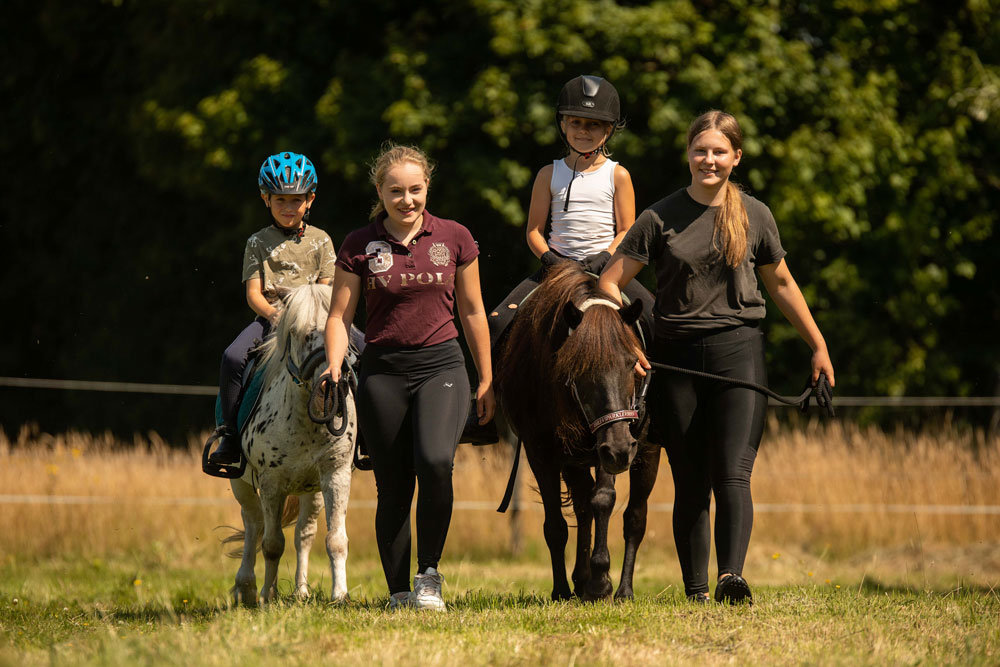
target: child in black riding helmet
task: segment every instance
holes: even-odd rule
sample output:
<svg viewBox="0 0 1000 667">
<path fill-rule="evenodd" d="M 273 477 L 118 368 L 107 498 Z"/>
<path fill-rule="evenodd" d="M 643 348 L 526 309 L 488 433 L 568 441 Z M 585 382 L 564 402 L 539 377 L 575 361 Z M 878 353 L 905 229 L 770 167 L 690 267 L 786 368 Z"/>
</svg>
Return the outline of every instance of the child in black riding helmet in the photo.
<svg viewBox="0 0 1000 667">
<path fill-rule="evenodd" d="M 220 397 L 223 421 L 213 438 L 221 438 L 218 448 L 209 456 L 209 463 L 222 468 L 240 463 L 243 454 L 237 420 L 242 375 L 250 351 L 268 332 L 281 314 L 278 288 L 291 288 L 310 283 L 328 284 L 332 281 L 336 258 L 334 244 L 323 230 L 308 224 L 310 210 L 315 200 L 318 179 L 314 166 L 306 156 L 292 152 L 281 152 L 268 157 L 259 169 L 258 184 L 261 197 L 269 211 L 270 224 L 250 236 L 245 247 L 242 276 L 248 305 L 258 315 L 239 335 L 224 352 L 220 372 Z"/>
<path fill-rule="evenodd" d="M 567 154 L 540 169 L 534 182 L 529 209 L 526 236 L 528 247 L 542 262 L 542 268 L 520 283 L 488 316 L 492 344 L 496 344 L 514 316 L 520 303 L 539 283 L 547 267 L 561 261 L 573 260 L 581 263 L 590 273 L 599 274 L 635 220 L 635 199 L 631 177 L 625 168 L 611 159 L 607 145 L 616 130 L 623 126 L 618 92 L 610 82 L 600 77 L 585 75 L 573 78 L 562 87 L 556 106 L 557 126 L 568 150 Z M 653 297 L 637 280 L 624 291 L 630 300 L 640 299 L 643 303 L 644 335 L 651 332 Z M 545 236 L 546 222 L 551 222 L 549 236 Z"/>
</svg>

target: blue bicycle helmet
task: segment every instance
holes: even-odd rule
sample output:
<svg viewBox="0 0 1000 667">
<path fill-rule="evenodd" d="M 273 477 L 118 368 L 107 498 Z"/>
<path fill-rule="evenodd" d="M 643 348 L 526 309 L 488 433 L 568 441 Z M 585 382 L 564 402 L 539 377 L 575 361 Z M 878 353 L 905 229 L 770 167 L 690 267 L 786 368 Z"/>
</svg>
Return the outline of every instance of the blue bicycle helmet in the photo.
<svg viewBox="0 0 1000 667">
<path fill-rule="evenodd" d="M 318 183 L 316 171 L 311 161 L 304 155 L 292 152 L 282 152 L 268 157 L 261 166 L 258 179 L 258 183 L 261 193 L 282 194 L 304 194 L 315 191 Z"/>
</svg>

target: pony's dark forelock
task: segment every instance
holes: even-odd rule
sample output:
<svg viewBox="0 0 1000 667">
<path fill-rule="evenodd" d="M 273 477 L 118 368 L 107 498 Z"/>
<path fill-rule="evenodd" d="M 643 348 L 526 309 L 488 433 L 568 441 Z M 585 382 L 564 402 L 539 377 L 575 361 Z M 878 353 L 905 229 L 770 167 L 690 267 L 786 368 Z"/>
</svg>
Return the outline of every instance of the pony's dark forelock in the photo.
<svg viewBox="0 0 1000 667">
<path fill-rule="evenodd" d="M 620 365 L 620 356 L 624 354 L 634 354 L 639 348 L 639 342 L 634 333 L 622 322 L 617 310 L 602 305 L 595 305 L 585 310 L 580 324 L 567 339 L 558 352 L 554 366 L 555 376 L 563 381 L 591 373 L 606 373 Z"/>
</svg>

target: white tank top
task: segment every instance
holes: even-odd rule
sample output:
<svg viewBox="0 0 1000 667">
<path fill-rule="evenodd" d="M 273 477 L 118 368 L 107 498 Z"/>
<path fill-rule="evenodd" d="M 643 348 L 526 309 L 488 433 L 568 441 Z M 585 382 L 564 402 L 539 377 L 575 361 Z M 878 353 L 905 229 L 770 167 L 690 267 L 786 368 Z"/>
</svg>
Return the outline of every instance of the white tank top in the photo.
<svg viewBox="0 0 1000 667">
<path fill-rule="evenodd" d="M 611 244 L 616 234 L 614 211 L 614 175 L 617 162 L 608 159 L 594 172 L 577 172 L 571 189 L 568 210 L 564 211 L 567 189 L 574 172 L 562 159 L 554 161 L 550 186 L 551 200 L 551 229 L 548 243 L 551 249 L 563 256 L 578 260 L 590 255 L 606 250 Z"/>
</svg>

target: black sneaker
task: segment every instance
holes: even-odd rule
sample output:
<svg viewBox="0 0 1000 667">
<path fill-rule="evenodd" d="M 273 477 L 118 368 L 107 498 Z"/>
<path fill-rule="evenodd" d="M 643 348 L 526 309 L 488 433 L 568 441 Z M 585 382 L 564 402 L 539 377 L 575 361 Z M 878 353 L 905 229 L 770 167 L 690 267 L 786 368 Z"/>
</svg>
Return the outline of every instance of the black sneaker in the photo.
<svg viewBox="0 0 1000 667">
<path fill-rule="evenodd" d="M 749 605 L 753 605 L 752 594 L 750 588 L 746 580 L 739 575 L 733 574 L 720 580 L 717 585 L 714 598 L 716 602 L 734 605 L 745 603 Z"/>
</svg>

